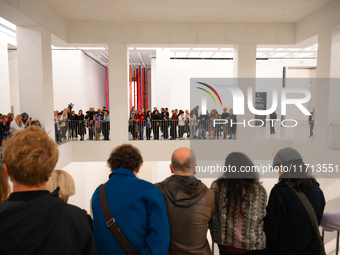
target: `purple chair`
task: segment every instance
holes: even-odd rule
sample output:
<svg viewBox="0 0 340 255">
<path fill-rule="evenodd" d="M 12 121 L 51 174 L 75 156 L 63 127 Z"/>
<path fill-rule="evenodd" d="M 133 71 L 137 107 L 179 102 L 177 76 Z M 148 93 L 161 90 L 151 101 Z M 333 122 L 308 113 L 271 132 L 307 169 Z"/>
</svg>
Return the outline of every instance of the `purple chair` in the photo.
<svg viewBox="0 0 340 255">
<path fill-rule="evenodd" d="M 324 232 L 326 231 L 330 232 L 337 231 L 336 251 L 335 255 L 336 254 L 338 254 L 339 248 L 339 240 L 340 222 L 340 213 L 337 213 L 325 212 L 323 215 L 321 222 L 322 232 L 322 238 L 324 238 Z"/>
</svg>

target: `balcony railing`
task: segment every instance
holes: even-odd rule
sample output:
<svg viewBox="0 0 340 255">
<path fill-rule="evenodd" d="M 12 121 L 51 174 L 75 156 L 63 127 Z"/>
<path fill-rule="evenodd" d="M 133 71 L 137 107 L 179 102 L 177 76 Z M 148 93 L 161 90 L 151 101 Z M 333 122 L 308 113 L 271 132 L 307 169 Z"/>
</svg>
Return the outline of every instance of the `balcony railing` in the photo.
<svg viewBox="0 0 340 255">
<path fill-rule="evenodd" d="M 294 128 L 290 127 L 286 127 L 282 126 L 280 121 L 276 121 L 272 126 L 271 122 L 267 122 L 266 126 L 260 127 L 256 127 L 255 130 L 255 139 L 260 140 L 287 140 L 292 139 Z"/>
<path fill-rule="evenodd" d="M 110 121 L 97 121 L 87 120 L 81 121 L 83 120 L 70 120 L 70 121 L 55 123 L 55 140 L 59 143 L 69 140 L 109 140 L 110 126 Z"/>
<path fill-rule="evenodd" d="M 340 124 L 331 124 L 330 129 L 330 137 L 331 135 L 330 143 L 330 147 L 333 151 L 334 150 L 340 151 Z"/>
<path fill-rule="evenodd" d="M 314 135 L 312 137 L 310 134 L 311 130 L 310 129 L 310 125 L 309 121 L 305 120 L 297 120 L 297 126 L 293 128 L 293 134 L 292 139 L 295 140 L 308 143 L 313 145 L 313 141 Z"/>
</svg>

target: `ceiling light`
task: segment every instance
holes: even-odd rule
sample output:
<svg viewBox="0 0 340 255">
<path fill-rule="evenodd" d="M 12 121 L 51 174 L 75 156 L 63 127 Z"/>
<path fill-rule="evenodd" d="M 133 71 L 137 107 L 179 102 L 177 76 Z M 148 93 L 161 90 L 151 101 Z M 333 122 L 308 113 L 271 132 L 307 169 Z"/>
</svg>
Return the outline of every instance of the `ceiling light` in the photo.
<svg viewBox="0 0 340 255">
<path fill-rule="evenodd" d="M 226 55 L 223 55 L 223 58 L 233 58 L 234 57 L 234 53 L 227 52 L 227 53 L 224 54 Z"/>
<path fill-rule="evenodd" d="M 303 48 L 276 48 L 275 51 L 299 51 Z"/>
<path fill-rule="evenodd" d="M 257 51 L 270 51 L 274 50 L 274 48 L 257 48 Z"/>
<path fill-rule="evenodd" d="M 200 52 L 190 52 L 188 57 L 191 57 L 189 58 L 194 57 L 198 57 L 200 54 Z"/>
<path fill-rule="evenodd" d="M 221 57 L 227 53 L 224 52 L 218 52 L 216 53 L 211 57 L 216 58 L 223 58 Z"/>
<path fill-rule="evenodd" d="M 186 57 L 188 53 L 186 52 L 176 52 L 176 57 L 181 57 L 179 58 Z"/>
<path fill-rule="evenodd" d="M 108 60 L 108 56 L 102 52 L 100 52 L 101 55 Z"/>
<path fill-rule="evenodd" d="M 257 53 L 256 56 L 256 58 L 260 58 L 259 57 L 264 55 L 266 53 Z"/>
<path fill-rule="evenodd" d="M 129 50 L 134 50 L 134 47 L 129 47 Z"/>
<path fill-rule="evenodd" d="M 193 50 L 218 50 L 218 48 L 193 48 Z"/>
<path fill-rule="evenodd" d="M 161 49 L 159 47 L 136 47 L 137 50 L 152 50 Z"/>
<path fill-rule="evenodd" d="M 164 48 L 166 49 L 173 50 L 177 51 L 175 50 L 186 50 L 186 51 L 191 49 L 189 48 Z"/>
<path fill-rule="evenodd" d="M 4 25 L 4 26 L 9 28 L 15 31 L 16 31 L 16 25 L 15 25 L 12 23 L 0 17 L 0 24 Z"/>
<path fill-rule="evenodd" d="M 78 47 L 78 49 L 85 50 L 104 50 L 107 48 L 103 47 Z"/>
<path fill-rule="evenodd" d="M 235 49 L 233 48 L 220 48 L 220 50 L 225 51 L 233 51 Z"/>
<path fill-rule="evenodd" d="M 201 58 L 207 58 L 212 57 L 210 56 L 214 53 L 212 52 L 200 52 L 202 53 L 198 56 Z"/>
<path fill-rule="evenodd" d="M 10 36 L 16 38 L 16 32 L 11 29 L 10 29 L 7 27 L 0 25 L 0 32 L 6 33 L 5 34 Z"/>
<path fill-rule="evenodd" d="M 290 53 L 276 53 L 269 56 L 272 58 L 280 58 L 287 55 L 288 54 Z"/>
<path fill-rule="evenodd" d="M 77 50 L 77 48 L 75 47 L 58 47 L 51 45 L 51 49 L 66 50 Z"/>
<path fill-rule="evenodd" d="M 304 58 L 308 56 L 314 55 L 314 53 L 300 53 L 294 56 L 296 58 Z"/>
</svg>

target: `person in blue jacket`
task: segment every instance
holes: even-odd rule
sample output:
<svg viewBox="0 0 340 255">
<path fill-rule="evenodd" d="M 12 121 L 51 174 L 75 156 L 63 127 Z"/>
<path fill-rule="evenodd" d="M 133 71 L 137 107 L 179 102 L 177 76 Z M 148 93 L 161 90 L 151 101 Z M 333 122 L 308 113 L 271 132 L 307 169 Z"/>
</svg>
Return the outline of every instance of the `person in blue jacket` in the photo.
<svg viewBox="0 0 340 255">
<path fill-rule="evenodd" d="M 140 255 L 158 255 L 167 254 L 170 238 L 169 226 L 165 201 L 163 196 L 159 189 L 151 183 L 137 178 L 136 176 L 143 162 L 143 159 L 139 149 L 129 144 L 124 144 L 115 148 L 112 152 L 107 162 L 112 172 L 109 177 L 109 179 L 106 183 L 105 190 L 108 206 L 112 216 L 125 237 Z M 93 230 L 99 254 L 105 255 L 110 254 L 120 255 L 127 254 L 107 226 L 100 201 L 100 185 L 94 193 L 92 197 L 93 225 Z"/>
</svg>

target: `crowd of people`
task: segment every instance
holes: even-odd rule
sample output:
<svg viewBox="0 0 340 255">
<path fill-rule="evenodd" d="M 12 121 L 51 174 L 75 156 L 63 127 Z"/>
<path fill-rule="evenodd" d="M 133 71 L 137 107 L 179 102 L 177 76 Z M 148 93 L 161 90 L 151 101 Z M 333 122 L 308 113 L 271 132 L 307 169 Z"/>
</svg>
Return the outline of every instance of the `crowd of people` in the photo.
<svg viewBox="0 0 340 255">
<path fill-rule="evenodd" d="M 188 148 L 179 148 L 172 153 L 170 166 L 171 176 L 155 185 L 136 177 L 143 163 L 143 158 L 139 149 L 129 144 L 123 144 L 113 149 L 107 161 L 111 171 L 108 181 L 100 186 L 94 191 L 91 201 L 94 222 L 85 211 L 75 206 L 67 204 L 68 197 L 74 194 L 74 183 L 71 177 L 64 172 L 54 170 L 58 157 L 57 145 L 42 128 L 29 127 L 3 142 L 3 158 L 4 168 L 0 168 L 0 174 L 2 182 L 0 198 L 0 254 L 93 254 L 123 254 L 165 255 L 194 254 L 211 255 L 211 250 L 207 238 L 207 232 L 209 228 L 213 241 L 218 244 L 220 255 L 238 254 L 301 255 L 321 254 L 323 247 L 319 242 L 320 236 L 318 232 L 313 232 L 313 220 L 305 209 L 306 203 L 315 214 L 315 224 L 320 224 L 325 205 L 325 198 L 315 178 L 309 175 L 304 162 L 299 152 L 292 148 L 285 148 L 278 151 L 273 160 L 273 166 L 279 169 L 278 183 L 272 188 L 267 204 L 267 193 L 260 181 L 258 173 L 241 171 L 243 166 L 253 167 L 253 162 L 244 153 L 234 152 L 225 157 L 225 167 L 231 166 L 237 171 L 226 171 L 208 187 L 195 177 L 197 162 L 195 153 Z M 13 193 L 8 194 L 8 175 L 13 183 Z M 300 168 L 304 171 L 293 171 Z"/>
<path fill-rule="evenodd" d="M 82 140 L 84 140 L 87 133 L 88 133 L 88 140 L 100 140 L 102 134 L 104 140 L 109 140 L 110 126 L 110 115 L 108 111 L 104 105 L 102 109 L 98 108 L 96 112 L 92 106 L 84 115 L 82 110 L 79 110 L 77 115 L 72 109 L 72 105 L 67 108 L 65 108 L 61 111 L 56 110 L 54 113 L 54 117 L 56 140 L 58 142 L 69 140 L 78 140 L 78 136 Z"/>
<path fill-rule="evenodd" d="M 231 124 L 237 122 L 237 117 L 233 113 L 233 109 L 223 108 L 223 113 L 219 114 L 217 110 L 213 109 L 209 112 L 199 114 L 199 106 L 197 106 L 190 111 L 185 109 L 185 111 L 176 109 L 169 112 L 168 108 L 161 108 L 160 112 L 155 106 L 152 111 L 150 110 L 144 111 L 144 109 L 138 110 L 134 107 L 131 108 L 129 119 L 129 131 L 134 141 L 136 139 L 144 140 L 144 132 L 146 135 L 146 140 L 150 140 L 151 136 L 155 140 L 159 140 L 161 136 L 165 140 L 186 139 L 204 139 L 208 138 L 213 139 L 217 139 L 221 138 L 226 139 L 236 139 L 236 126 Z M 214 124 L 214 119 L 225 120 L 225 124 Z"/>
<path fill-rule="evenodd" d="M 8 113 L 7 115 L 3 114 L 0 113 L 0 147 L 3 139 L 9 138 L 14 135 L 16 131 L 25 129 L 27 127 L 32 125 L 33 126 L 41 126 L 40 122 L 38 119 L 32 120 L 32 118 L 25 112 L 21 113 L 23 114 L 16 115 L 15 118 L 13 113 Z"/>
</svg>

